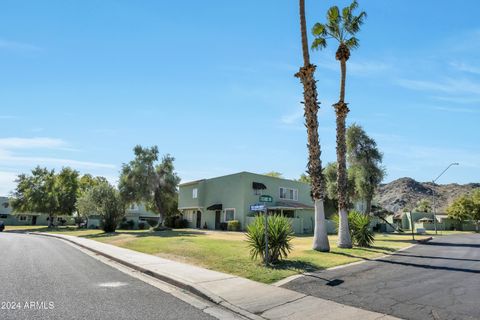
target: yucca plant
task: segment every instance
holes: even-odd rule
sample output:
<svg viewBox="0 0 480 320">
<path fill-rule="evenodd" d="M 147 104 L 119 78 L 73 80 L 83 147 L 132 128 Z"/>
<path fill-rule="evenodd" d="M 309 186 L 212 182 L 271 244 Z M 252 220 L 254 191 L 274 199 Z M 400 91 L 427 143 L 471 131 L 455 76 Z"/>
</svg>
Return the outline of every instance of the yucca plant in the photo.
<svg viewBox="0 0 480 320">
<path fill-rule="evenodd" d="M 349 214 L 349 222 L 353 231 L 352 236 L 357 246 L 364 247 L 369 247 L 373 244 L 374 240 L 374 234 L 372 228 L 370 227 L 371 221 L 371 216 L 363 214 L 357 211 L 351 211 Z"/>
<path fill-rule="evenodd" d="M 357 246 L 364 247 L 369 247 L 373 244 L 374 240 L 374 231 L 370 228 L 371 220 L 371 216 L 363 214 L 357 211 L 353 210 L 349 212 L 348 217 L 349 232 L 354 242 Z M 339 221 L 339 216 L 335 215 L 332 219 L 336 224 L 338 231 Z"/>
<path fill-rule="evenodd" d="M 293 232 L 292 227 L 288 219 L 279 215 L 273 215 L 268 218 L 268 264 L 272 263 L 273 264 L 287 257 L 292 249 L 291 241 L 293 238 Z M 258 215 L 254 220 L 247 228 L 247 242 L 250 249 L 251 258 L 255 259 L 260 255 L 264 263 L 266 258 L 265 251 L 265 224 L 264 217 Z"/>
</svg>

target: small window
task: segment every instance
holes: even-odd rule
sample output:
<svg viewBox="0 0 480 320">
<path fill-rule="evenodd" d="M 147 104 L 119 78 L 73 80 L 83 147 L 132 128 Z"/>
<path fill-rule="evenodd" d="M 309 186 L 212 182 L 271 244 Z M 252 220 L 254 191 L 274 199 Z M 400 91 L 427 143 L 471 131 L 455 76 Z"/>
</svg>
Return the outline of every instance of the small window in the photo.
<svg viewBox="0 0 480 320">
<path fill-rule="evenodd" d="M 259 189 L 254 189 L 254 195 L 261 195 L 262 193 L 263 192 Z"/>
<path fill-rule="evenodd" d="M 283 213 L 284 217 L 290 218 L 294 218 L 294 210 L 283 210 Z"/>
<path fill-rule="evenodd" d="M 282 199 L 289 200 L 298 201 L 298 191 L 297 189 L 281 187 L 280 188 L 279 196 L 281 200 Z"/>
<path fill-rule="evenodd" d="M 192 191 L 192 198 L 195 199 L 198 197 L 198 189 L 196 188 L 195 187 Z"/>
<path fill-rule="evenodd" d="M 3 219 L 4 219 L 8 218 L 8 215 L 6 214 L 0 214 L 0 218 Z"/>
<path fill-rule="evenodd" d="M 25 221 L 27 217 L 25 216 L 20 216 L 19 215 L 18 220 L 23 221 Z"/>
<path fill-rule="evenodd" d="M 225 222 L 232 221 L 230 220 L 235 220 L 235 209 L 231 208 L 233 209 L 225 209 L 225 216 L 224 218 Z"/>
</svg>

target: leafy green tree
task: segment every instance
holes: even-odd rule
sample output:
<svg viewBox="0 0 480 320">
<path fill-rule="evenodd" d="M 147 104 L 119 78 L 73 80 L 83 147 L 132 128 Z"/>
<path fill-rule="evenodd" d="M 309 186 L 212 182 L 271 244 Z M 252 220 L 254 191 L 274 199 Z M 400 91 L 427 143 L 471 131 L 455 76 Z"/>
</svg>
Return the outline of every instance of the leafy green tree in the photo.
<svg viewBox="0 0 480 320">
<path fill-rule="evenodd" d="M 11 203 L 13 211 L 17 213 L 28 212 L 46 213 L 49 217 L 49 227 L 53 226 L 54 217 L 59 214 L 60 210 L 59 209 L 58 198 L 56 190 L 56 178 L 54 170 L 50 170 L 38 166 L 31 171 L 31 175 L 23 174 L 18 175 L 16 181 L 17 185 L 13 193 Z"/>
<path fill-rule="evenodd" d="M 422 199 L 418 201 L 416 205 L 415 211 L 427 213 L 430 212 L 432 212 L 432 208 L 431 203 L 428 199 Z"/>
<path fill-rule="evenodd" d="M 346 64 L 350 56 L 350 51 L 359 46 L 359 41 L 355 36 L 363 23 L 367 13 L 362 11 L 357 17 L 353 13 L 358 6 L 357 0 L 355 0 L 349 5 L 341 10 L 336 6 L 332 6 L 327 12 L 327 24 L 317 23 L 313 27 L 312 32 L 315 38 L 312 44 L 312 49 L 321 49 L 327 47 L 327 39 L 335 39 L 339 44 L 336 54 L 336 60 L 340 61 L 341 76 L 339 101 L 333 105 L 336 113 L 337 145 L 337 163 L 338 167 L 337 174 L 338 202 L 339 210 L 340 224 L 338 234 L 338 247 L 343 248 L 351 248 L 352 244 L 351 237 L 349 232 L 347 206 L 348 201 L 347 196 L 347 178 L 346 155 L 346 118 L 349 111 L 345 98 Z"/>
<path fill-rule="evenodd" d="M 78 200 L 77 207 L 79 211 L 91 213 L 94 212 L 100 216 L 102 229 L 106 232 L 114 232 L 116 229 L 118 224 L 125 215 L 125 206 L 118 191 L 107 182 L 101 182 L 85 192 Z"/>
<path fill-rule="evenodd" d="M 472 200 L 468 195 L 464 195 L 454 200 L 447 209 L 447 213 L 450 219 L 451 218 L 456 220 L 463 221 L 468 220 L 473 209 L 473 205 Z"/>
<path fill-rule="evenodd" d="M 161 163 L 157 163 L 158 159 L 158 147 L 144 148 L 138 144 L 134 149 L 135 158 L 127 164 L 123 165 L 120 177 L 119 188 L 122 199 L 128 204 L 141 202 L 146 204 L 148 208 L 152 209 L 159 214 L 159 221 L 158 226 L 162 225 L 165 215 L 176 213 L 177 187 L 180 181 L 180 179 L 174 170 L 174 158 L 168 154 L 163 157 Z"/>
<path fill-rule="evenodd" d="M 327 165 L 323 171 L 325 181 L 327 197 L 333 200 L 338 204 L 337 199 L 338 201 L 337 182 L 337 166 L 336 162 L 332 162 L 327 164 Z M 348 178 L 347 191 L 349 196 L 348 199 L 353 199 L 355 192 L 355 186 L 352 174 L 348 174 Z M 352 207 L 350 203 L 348 203 L 348 207 Z"/>
<path fill-rule="evenodd" d="M 473 206 L 472 211 L 470 216 L 473 221 L 476 225 L 476 232 L 479 232 L 480 226 L 480 189 L 475 189 L 472 193 L 471 197 Z"/>
<path fill-rule="evenodd" d="M 449 217 L 456 220 L 461 221 L 471 220 L 476 226 L 476 231 L 479 232 L 480 226 L 480 189 L 475 189 L 471 195 L 464 195 L 454 200 L 454 201 L 447 209 L 447 213 Z"/>
<path fill-rule="evenodd" d="M 283 177 L 282 173 L 275 171 L 270 171 L 272 172 L 268 172 L 264 174 L 264 175 L 272 177 L 280 178 L 284 178 Z"/>
<path fill-rule="evenodd" d="M 305 0 L 299 0 L 299 9 L 302 51 L 303 55 L 303 65 L 295 76 L 300 79 L 303 86 L 305 124 L 307 131 L 307 136 L 308 158 L 307 171 L 311 181 L 311 194 L 314 201 L 315 213 L 315 223 L 313 243 L 312 247 L 315 250 L 326 252 L 330 251 L 325 218 L 324 199 L 324 186 L 322 174 L 321 151 L 318 133 L 318 114 L 319 104 L 317 100 L 317 93 L 316 82 L 314 76 L 316 66 L 310 63 L 309 48 L 306 28 L 305 5 Z"/>
<path fill-rule="evenodd" d="M 311 184 L 311 180 L 309 175 L 304 173 L 302 173 L 297 181 L 308 184 Z"/>
<path fill-rule="evenodd" d="M 58 206 L 58 212 L 61 214 L 71 215 L 76 211 L 75 204 L 76 204 L 79 187 L 79 172 L 68 167 L 64 167 L 55 177 L 55 191 L 57 196 Z"/>
<path fill-rule="evenodd" d="M 354 182 L 355 197 L 366 202 L 366 208 L 364 213 L 368 214 L 371 212 L 372 200 L 378 186 L 384 178 L 385 171 L 381 164 L 383 159 L 383 154 L 380 152 L 374 139 L 368 136 L 362 127 L 356 124 L 352 124 L 347 130 L 346 142 L 347 144 L 347 159 L 349 166 L 348 171 L 349 179 Z"/>
</svg>

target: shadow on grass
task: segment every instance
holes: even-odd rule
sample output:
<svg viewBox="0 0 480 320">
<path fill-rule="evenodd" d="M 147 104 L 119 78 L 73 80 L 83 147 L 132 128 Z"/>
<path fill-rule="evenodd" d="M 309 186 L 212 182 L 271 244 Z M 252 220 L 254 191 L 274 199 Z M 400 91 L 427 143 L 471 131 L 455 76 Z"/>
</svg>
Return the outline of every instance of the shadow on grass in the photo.
<svg viewBox="0 0 480 320">
<path fill-rule="evenodd" d="M 57 227 L 49 228 L 46 226 L 38 226 L 38 228 L 19 229 L 17 230 L 5 230 L 5 232 L 14 233 L 18 233 L 39 232 L 60 232 L 58 233 L 65 232 L 69 232 L 78 230 L 77 227 L 70 226 L 62 227 Z"/>
<path fill-rule="evenodd" d="M 272 269 L 281 270 L 293 270 L 297 271 L 299 270 L 303 273 L 308 272 L 312 272 L 316 271 L 323 270 L 323 268 L 319 268 L 313 264 L 305 261 L 297 260 L 283 260 L 272 266 L 271 267 Z"/>
<path fill-rule="evenodd" d="M 110 233 L 105 233 L 91 234 L 80 236 L 86 238 L 103 238 L 122 235 L 128 235 L 137 238 L 156 236 L 162 238 L 185 237 L 193 237 L 206 234 L 205 232 L 199 231 L 174 230 L 154 231 L 137 231 L 120 230 Z"/>
</svg>

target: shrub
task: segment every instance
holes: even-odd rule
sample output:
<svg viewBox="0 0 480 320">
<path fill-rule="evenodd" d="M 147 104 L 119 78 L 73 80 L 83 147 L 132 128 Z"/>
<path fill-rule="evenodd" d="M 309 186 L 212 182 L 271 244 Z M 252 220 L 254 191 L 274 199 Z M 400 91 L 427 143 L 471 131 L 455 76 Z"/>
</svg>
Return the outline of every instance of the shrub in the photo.
<svg viewBox="0 0 480 320">
<path fill-rule="evenodd" d="M 128 220 L 128 222 L 126 219 L 119 224 L 119 229 L 130 230 L 134 228 L 135 224 L 136 223 L 132 220 Z"/>
<path fill-rule="evenodd" d="M 164 221 L 164 226 L 172 228 L 175 227 L 175 220 L 179 217 L 175 216 L 167 216 Z M 155 225 L 156 227 L 156 224 Z"/>
<path fill-rule="evenodd" d="M 155 227 L 158 223 L 158 219 L 156 218 L 150 218 L 146 219 L 146 221 L 150 227 Z"/>
<path fill-rule="evenodd" d="M 351 211 L 349 214 L 349 224 L 352 225 L 353 232 L 352 237 L 357 245 L 361 247 L 369 247 L 373 244 L 374 240 L 374 231 L 370 228 L 371 220 L 371 216 L 364 214 L 360 213 L 357 211 Z"/>
<path fill-rule="evenodd" d="M 293 232 L 289 219 L 282 216 L 275 215 L 268 218 L 268 259 L 267 263 L 275 263 L 282 259 L 286 258 L 292 249 L 291 241 L 293 238 Z M 259 216 L 255 218 L 253 222 L 247 228 L 247 242 L 250 249 L 251 258 L 255 259 L 260 255 L 265 263 L 265 224 L 264 217 Z"/>
<path fill-rule="evenodd" d="M 147 224 L 143 221 L 140 221 L 138 224 L 138 229 L 143 230 L 145 229 L 146 225 Z"/>
<path fill-rule="evenodd" d="M 370 228 L 371 220 L 371 216 L 353 210 L 349 212 L 348 217 L 349 228 L 352 239 L 357 246 L 364 247 L 369 247 L 373 244 L 374 240 L 374 231 Z M 339 216 L 335 215 L 332 219 L 336 224 L 338 231 L 339 221 Z"/>
<path fill-rule="evenodd" d="M 240 229 L 240 222 L 237 220 L 231 220 L 227 222 L 227 230 L 230 231 L 239 231 Z"/>
</svg>

